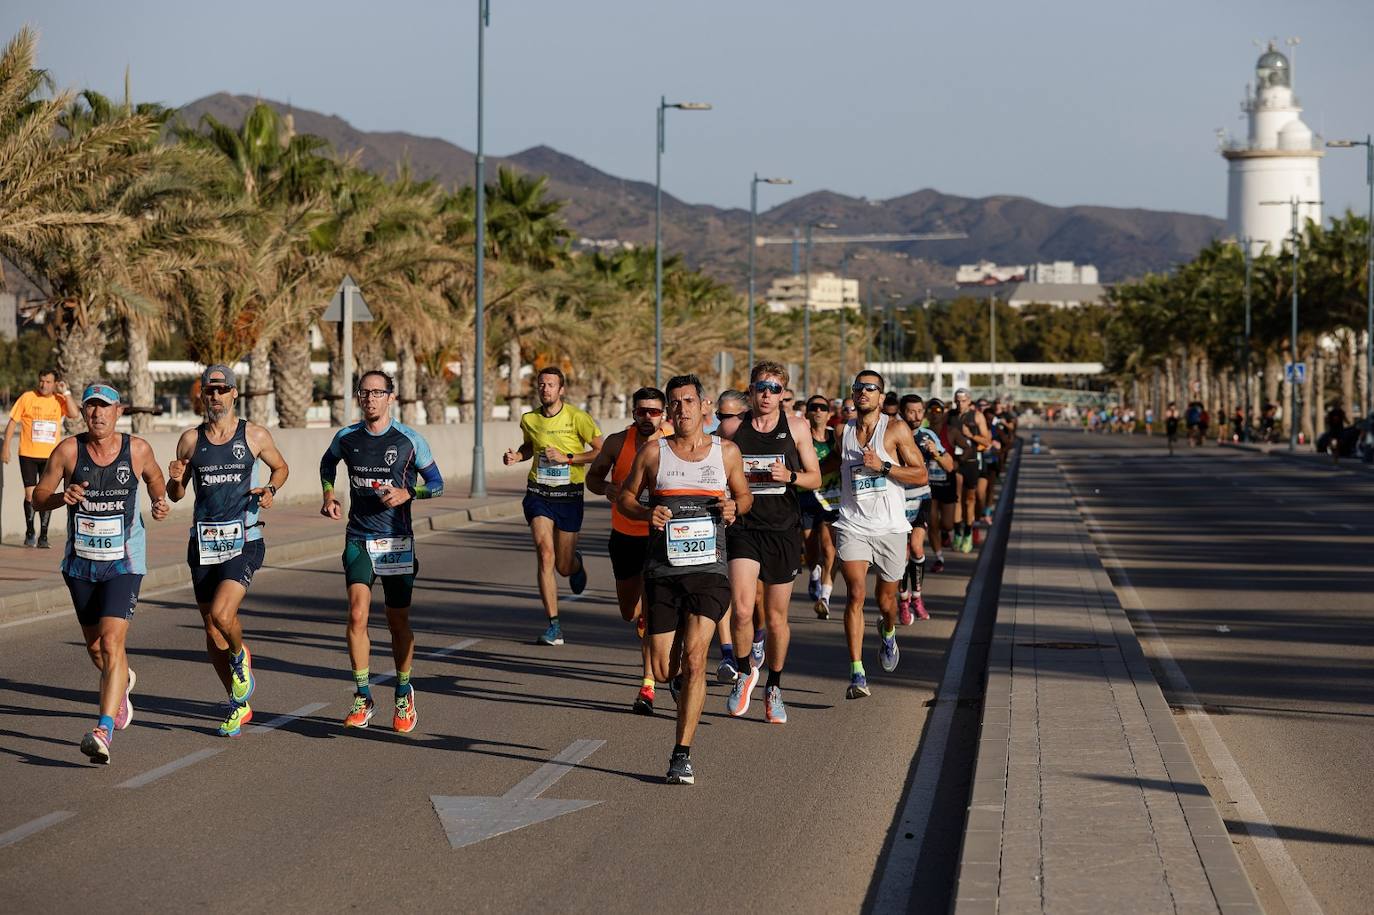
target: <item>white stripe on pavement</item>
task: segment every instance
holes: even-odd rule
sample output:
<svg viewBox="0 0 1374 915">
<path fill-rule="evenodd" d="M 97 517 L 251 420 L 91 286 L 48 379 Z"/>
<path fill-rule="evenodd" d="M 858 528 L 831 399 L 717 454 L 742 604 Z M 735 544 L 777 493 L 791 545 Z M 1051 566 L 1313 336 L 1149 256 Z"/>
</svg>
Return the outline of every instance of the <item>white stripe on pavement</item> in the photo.
<svg viewBox="0 0 1374 915">
<path fill-rule="evenodd" d="M 482 640 L 478 638 L 464 638 L 441 649 L 430 651 L 417 649 L 416 656 L 430 660 L 441 658 L 470 647 Z M 397 670 L 393 668 L 386 672 L 370 678 L 369 686 L 376 686 L 384 684 L 397 676 Z"/>
<path fill-rule="evenodd" d="M 277 717 L 270 721 L 263 724 L 250 726 L 249 733 L 258 733 L 271 731 L 300 718 L 326 707 L 329 703 L 323 702 L 309 704 L 289 713 Z"/>
<path fill-rule="evenodd" d="M 49 827 L 62 822 L 76 815 L 72 811 L 58 811 L 38 818 L 0 835 L 0 849 L 19 842 L 28 837 Z"/>
<path fill-rule="evenodd" d="M 134 777 L 116 786 L 118 788 L 138 788 L 148 784 L 176 771 L 222 752 L 225 747 L 212 747 L 196 751 L 181 758 Z"/>
</svg>

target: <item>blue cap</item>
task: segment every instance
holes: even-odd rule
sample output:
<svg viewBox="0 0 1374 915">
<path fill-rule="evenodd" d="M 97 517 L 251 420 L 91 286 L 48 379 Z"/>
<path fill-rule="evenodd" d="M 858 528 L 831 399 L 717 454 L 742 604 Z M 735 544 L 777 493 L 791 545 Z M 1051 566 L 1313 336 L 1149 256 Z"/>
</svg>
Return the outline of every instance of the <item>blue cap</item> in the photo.
<svg viewBox="0 0 1374 915">
<path fill-rule="evenodd" d="M 102 383 L 92 383 L 84 389 L 81 401 L 84 404 L 94 400 L 110 405 L 119 403 L 120 395 L 113 387 Z"/>
</svg>

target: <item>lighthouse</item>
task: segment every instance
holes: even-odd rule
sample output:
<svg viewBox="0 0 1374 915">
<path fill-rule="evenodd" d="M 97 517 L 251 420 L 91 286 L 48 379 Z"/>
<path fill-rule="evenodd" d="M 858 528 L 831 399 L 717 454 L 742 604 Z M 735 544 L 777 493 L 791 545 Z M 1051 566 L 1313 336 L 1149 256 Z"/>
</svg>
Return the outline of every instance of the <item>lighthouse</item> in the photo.
<svg viewBox="0 0 1374 915">
<path fill-rule="evenodd" d="M 1302 109 L 1294 92 L 1291 61 L 1271 41 L 1257 62 L 1253 93 L 1248 85 L 1242 107 L 1248 118 L 1248 138 L 1223 142 L 1221 153 L 1229 163 L 1227 219 L 1228 232 L 1238 240 L 1249 239 L 1252 253 L 1258 253 L 1267 246 L 1271 253 L 1279 253 L 1292 228 L 1292 209 L 1279 206 L 1262 206 L 1261 201 L 1320 200 L 1320 160 L 1323 155 L 1310 128 L 1300 119 Z M 1309 218 L 1320 224 L 1322 217 L 1320 204 L 1302 204 L 1298 212 L 1303 225 Z"/>
</svg>

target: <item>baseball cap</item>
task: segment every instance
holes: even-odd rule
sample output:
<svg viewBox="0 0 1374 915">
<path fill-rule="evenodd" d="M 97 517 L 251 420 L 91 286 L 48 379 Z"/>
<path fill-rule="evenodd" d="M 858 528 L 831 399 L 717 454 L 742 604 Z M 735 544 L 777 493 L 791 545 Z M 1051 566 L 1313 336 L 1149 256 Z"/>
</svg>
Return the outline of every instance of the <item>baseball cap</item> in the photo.
<svg viewBox="0 0 1374 915">
<path fill-rule="evenodd" d="M 954 393 L 954 397 L 957 398 L 962 396 L 967 397 L 971 396 L 969 390 L 961 387 L 957 389 Z"/>
<path fill-rule="evenodd" d="M 101 383 L 91 383 L 84 389 L 81 400 L 83 404 L 92 401 L 97 401 L 109 405 L 117 404 L 120 400 L 120 395 L 112 386 Z"/>
<path fill-rule="evenodd" d="M 201 385 L 222 384 L 232 388 L 237 388 L 236 376 L 232 368 L 224 364 L 213 364 L 206 367 L 201 376 Z M 216 379 L 215 375 L 221 376 Z"/>
</svg>

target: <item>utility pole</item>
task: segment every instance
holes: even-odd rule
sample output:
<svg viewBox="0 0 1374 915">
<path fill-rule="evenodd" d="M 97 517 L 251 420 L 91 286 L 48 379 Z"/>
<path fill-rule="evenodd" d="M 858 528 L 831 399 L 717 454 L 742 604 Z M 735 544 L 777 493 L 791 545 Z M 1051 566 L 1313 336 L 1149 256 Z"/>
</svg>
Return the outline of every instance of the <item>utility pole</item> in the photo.
<svg viewBox="0 0 1374 915">
<path fill-rule="evenodd" d="M 1289 452 L 1296 451 L 1298 431 L 1300 394 L 1300 386 L 1298 378 L 1298 303 L 1299 257 L 1302 237 L 1301 232 L 1300 208 L 1305 205 L 1321 206 L 1325 201 L 1315 200 L 1300 200 L 1296 196 L 1287 201 L 1261 201 L 1259 205 L 1271 205 L 1290 206 L 1292 215 L 1292 279 L 1290 353 L 1292 372 L 1290 407 L 1292 413 L 1289 424 Z M 1321 384 L 1317 381 L 1318 390 Z"/>
<path fill-rule="evenodd" d="M 487 495 L 485 474 L 484 433 L 485 316 L 484 283 L 485 209 L 483 127 L 484 123 L 484 34 L 490 18 L 490 0 L 478 0 L 478 28 L 477 131 L 475 161 L 475 192 L 476 196 L 475 239 L 475 275 L 474 418 L 474 440 L 470 481 L 470 497 L 481 498 Z M 518 372 L 518 365 L 511 368 Z"/>
</svg>

